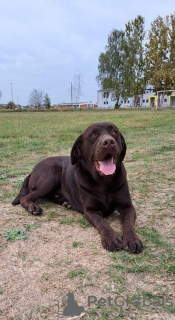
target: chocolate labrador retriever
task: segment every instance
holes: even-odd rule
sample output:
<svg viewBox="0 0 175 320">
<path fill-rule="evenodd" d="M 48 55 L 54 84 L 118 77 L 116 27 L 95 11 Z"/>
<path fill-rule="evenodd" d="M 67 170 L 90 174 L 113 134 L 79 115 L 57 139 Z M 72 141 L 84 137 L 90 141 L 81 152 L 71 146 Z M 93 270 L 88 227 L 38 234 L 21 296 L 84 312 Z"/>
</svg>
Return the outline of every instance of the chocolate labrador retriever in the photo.
<svg viewBox="0 0 175 320">
<path fill-rule="evenodd" d="M 11 203 L 14 205 L 20 204 L 26 209 L 33 214 L 42 214 L 42 209 L 34 202 L 40 198 L 45 197 L 61 205 L 65 203 L 69 203 L 72 209 L 83 213 L 88 221 L 99 231 L 103 247 L 110 251 L 114 251 L 122 248 L 134 253 L 138 253 L 142 252 L 142 242 L 136 234 L 135 229 L 136 212 L 131 200 L 124 166 L 122 162 L 125 156 L 126 150 L 125 140 L 117 127 L 113 124 L 109 122 L 99 122 L 91 125 L 78 137 L 73 146 L 71 152 L 71 156 L 50 157 L 38 163 L 33 170 L 25 179 L 19 194 Z M 122 240 L 119 235 L 108 223 L 104 218 L 116 210 L 119 212 L 121 218 L 123 233 Z"/>
</svg>

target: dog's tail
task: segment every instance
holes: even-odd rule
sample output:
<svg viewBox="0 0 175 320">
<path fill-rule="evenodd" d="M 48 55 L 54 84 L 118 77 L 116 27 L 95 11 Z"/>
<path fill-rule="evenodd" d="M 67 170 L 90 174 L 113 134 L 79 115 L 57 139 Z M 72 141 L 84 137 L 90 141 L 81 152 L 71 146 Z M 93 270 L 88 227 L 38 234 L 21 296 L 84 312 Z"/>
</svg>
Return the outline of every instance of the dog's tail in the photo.
<svg viewBox="0 0 175 320">
<path fill-rule="evenodd" d="M 28 186 L 29 180 L 31 176 L 31 174 L 29 174 L 25 179 L 23 183 L 20 191 L 18 195 L 12 202 L 13 205 L 17 205 L 20 204 L 20 199 L 26 195 L 30 193 L 29 192 Z"/>
</svg>

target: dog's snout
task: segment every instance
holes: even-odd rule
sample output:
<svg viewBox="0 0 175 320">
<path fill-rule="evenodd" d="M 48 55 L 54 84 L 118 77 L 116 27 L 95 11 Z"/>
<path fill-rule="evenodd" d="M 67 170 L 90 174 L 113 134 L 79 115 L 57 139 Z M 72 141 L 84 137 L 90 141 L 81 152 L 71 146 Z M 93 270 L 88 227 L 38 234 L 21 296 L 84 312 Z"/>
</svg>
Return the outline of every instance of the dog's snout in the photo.
<svg viewBox="0 0 175 320">
<path fill-rule="evenodd" d="M 104 137 L 106 138 L 102 139 L 101 143 L 103 147 L 112 147 L 115 143 L 115 139 L 111 137 Z"/>
</svg>

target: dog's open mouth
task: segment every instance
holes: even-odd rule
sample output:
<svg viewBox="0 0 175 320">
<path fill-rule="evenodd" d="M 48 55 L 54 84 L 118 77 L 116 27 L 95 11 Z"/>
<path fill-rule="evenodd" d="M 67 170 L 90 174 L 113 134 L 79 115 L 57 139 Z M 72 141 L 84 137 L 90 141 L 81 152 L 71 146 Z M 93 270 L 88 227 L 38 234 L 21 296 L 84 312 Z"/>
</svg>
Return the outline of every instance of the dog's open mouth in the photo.
<svg viewBox="0 0 175 320">
<path fill-rule="evenodd" d="M 102 174 L 106 175 L 110 175 L 114 174 L 115 170 L 116 170 L 116 166 L 114 158 L 110 154 L 108 155 L 102 160 L 94 160 L 94 164 L 97 171 Z"/>
</svg>

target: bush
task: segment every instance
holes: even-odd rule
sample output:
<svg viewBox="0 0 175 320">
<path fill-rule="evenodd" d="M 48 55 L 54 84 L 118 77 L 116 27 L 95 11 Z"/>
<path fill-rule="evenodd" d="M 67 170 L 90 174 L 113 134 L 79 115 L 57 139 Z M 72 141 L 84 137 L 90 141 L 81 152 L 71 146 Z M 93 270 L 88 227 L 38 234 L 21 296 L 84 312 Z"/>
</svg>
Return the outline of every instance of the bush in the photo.
<svg viewBox="0 0 175 320">
<path fill-rule="evenodd" d="M 16 107 L 15 103 L 11 101 L 9 102 L 8 103 L 6 107 L 6 109 L 15 109 Z"/>
</svg>

